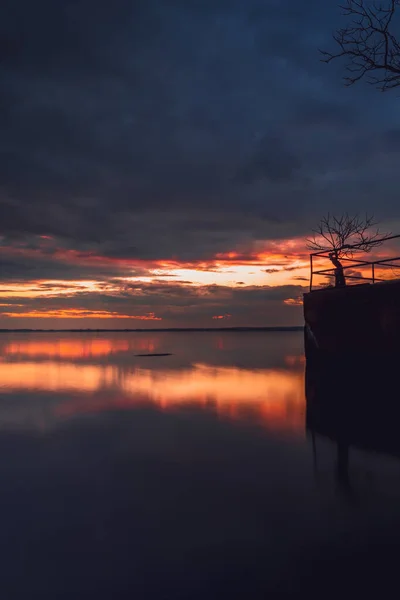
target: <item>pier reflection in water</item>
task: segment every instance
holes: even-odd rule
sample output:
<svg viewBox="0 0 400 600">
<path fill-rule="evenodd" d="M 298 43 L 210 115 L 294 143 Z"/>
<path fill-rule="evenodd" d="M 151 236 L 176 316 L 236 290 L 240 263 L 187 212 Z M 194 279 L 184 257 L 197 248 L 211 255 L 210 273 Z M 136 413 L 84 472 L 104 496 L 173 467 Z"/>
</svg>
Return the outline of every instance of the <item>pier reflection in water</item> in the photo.
<svg viewBox="0 0 400 600">
<path fill-rule="evenodd" d="M 372 358 L 367 352 L 362 355 L 345 356 L 341 354 L 332 354 L 328 357 L 314 356 L 306 362 L 306 424 L 308 436 L 312 443 L 315 478 L 319 488 L 334 481 L 340 496 L 350 509 L 349 515 L 356 528 L 352 535 L 341 543 L 331 546 L 326 544 L 324 551 L 314 565 L 318 572 L 318 581 L 329 580 L 329 598 L 344 594 L 355 596 L 374 594 L 389 594 L 391 589 L 397 586 L 397 566 L 400 555 L 400 401 L 400 392 L 398 366 L 398 356 L 375 353 Z M 330 449 L 333 443 L 335 450 L 335 458 L 328 468 L 324 458 L 327 445 Z M 359 529 L 358 520 L 361 513 L 368 517 Z M 303 579 L 309 575 L 307 568 L 303 574 Z"/>
<path fill-rule="evenodd" d="M 312 437 L 314 450 L 316 451 L 316 437 L 328 438 L 337 445 L 336 473 L 339 481 L 346 485 L 350 485 L 349 474 L 349 459 L 352 448 L 376 454 L 389 456 L 400 459 L 400 391 L 397 358 L 378 357 L 373 359 L 366 357 L 358 357 L 345 361 L 339 355 L 326 358 L 315 358 L 306 364 L 306 395 L 307 401 L 306 422 L 307 428 Z"/>
</svg>

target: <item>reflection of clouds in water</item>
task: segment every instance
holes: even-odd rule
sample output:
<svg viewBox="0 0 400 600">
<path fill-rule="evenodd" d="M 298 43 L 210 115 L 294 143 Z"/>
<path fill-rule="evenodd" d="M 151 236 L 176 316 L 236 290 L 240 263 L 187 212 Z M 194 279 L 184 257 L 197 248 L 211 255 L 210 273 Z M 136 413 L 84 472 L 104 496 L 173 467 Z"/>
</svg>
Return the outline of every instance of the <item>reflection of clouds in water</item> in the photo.
<svg viewBox="0 0 400 600">
<path fill-rule="evenodd" d="M 269 428 L 284 432 L 304 432 L 304 389 L 301 356 L 295 355 L 296 347 L 285 348 L 288 354 L 278 357 L 284 368 L 269 367 L 271 352 L 268 336 L 203 334 L 192 336 L 171 334 L 169 338 L 164 336 L 124 334 L 96 337 L 74 335 L 61 338 L 28 334 L 17 339 L 13 338 L 4 344 L 0 366 L 0 383 L 3 399 L 0 403 L 0 424 L 22 423 L 24 410 L 32 422 L 36 409 L 42 416 L 36 420 L 53 421 L 58 417 L 66 418 L 76 414 L 136 408 L 144 402 L 151 403 L 164 411 L 191 405 L 211 409 L 223 417 L 257 422 Z M 135 359 L 132 350 L 146 350 L 150 352 L 164 347 L 169 342 L 178 355 L 171 357 Z M 245 366 L 253 362 L 249 349 L 256 345 L 254 353 L 256 368 Z M 4 399 L 4 394 L 19 399 L 15 405 Z M 238 359 L 241 341 L 243 360 Z M 208 349 L 216 345 L 218 349 L 208 354 Z M 265 356 L 261 351 L 264 344 Z M 24 393 L 27 401 L 21 399 Z"/>
<path fill-rule="evenodd" d="M 112 367 L 44 362 L 38 363 L 25 363 L 0 364 L 1 387 L 8 392 L 40 392 L 60 394 L 70 393 L 74 394 L 55 410 L 60 415 L 124 408 L 132 408 L 145 400 L 153 403 L 165 410 L 184 405 L 196 404 L 202 406 L 213 405 L 218 413 L 240 418 L 241 408 L 247 407 L 258 415 L 257 420 L 284 430 L 303 429 L 304 409 L 303 377 L 301 373 L 285 371 L 269 370 L 260 371 L 202 365 L 195 365 L 189 370 L 168 370 L 164 367 L 157 371 L 141 368 L 125 371 Z M 58 404 L 56 395 L 54 400 Z"/>
<path fill-rule="evenodd" d="M 254 419 L 272 428 L 303 431 L 304 427 L 304 387 L 302 374 L 271 370 L 253 371 L 234 368 L 211 367 L 206 365 L 194 365 L 191 370 L 181 371 L 164 371 L 154 372 L 141 369 L 125 375 L 120 381 L 120 389 L 125 395 L 111 402 L 91 398 L 83 404 L 78 400 L 66 403 L 60 410 L 65 414 L 103 410 L 110 408 L 135 406 L 135 398 L 146 398 L 164 410 L 186 405 L 213 406 L 217 413 L 235 418 L 252 414 Z"/>
<path fill-rule="evenodd" d="M 125 339 L 100 338 L 90 339 L 79 339 L 75 338 L 34 340 L 13 341 L 6 345 L 3 351 L 3 355 L 7 357 L 12 356 L 22 357 L 49 358 L 68 358 L 66 359 L 93 357 L 110 355 L 122 351 L 128 351 L 132 349 L 154 351 L 156 345 L 153 340 L 145 339 L 138 339 L 136 344 L 129 340 Z"/>
<path fill-rule="evenodd" d="M 288 355 L 286 356 L 285 357 L 285 361 L 286 365 L 290 367 L 294 367 L 300 365 L 305 365 L 306 361 L 305 356 L 303 355 Z"/>
<path fill-rule="evenodd" d="M 50 360 L 65 362 L 112 365 L 126 367 L 136 363 L 135 355 L 142 353 L 172 353 L 168 363 L 168 368 L 177 368 L 188 367 L 193 363 L 263 369 L 268 368 L 287 368 L 286 355 L 302 357 L 303 353 L 303 341 L 301 333 L 285 332 L 194 332 L 76 333 L 54 333 L 4 334 L 0 336 L 0 360 L 24 362 Z M 146 368 L 157 369 L 159 365 L 154 361 L 146 363 Z"/>
</svg>

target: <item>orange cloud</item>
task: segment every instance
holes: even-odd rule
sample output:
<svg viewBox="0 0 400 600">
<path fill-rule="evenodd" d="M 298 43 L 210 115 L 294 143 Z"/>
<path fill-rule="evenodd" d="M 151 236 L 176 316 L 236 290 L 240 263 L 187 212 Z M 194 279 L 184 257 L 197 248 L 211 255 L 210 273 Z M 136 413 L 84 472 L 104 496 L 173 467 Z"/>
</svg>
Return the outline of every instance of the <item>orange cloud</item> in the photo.
<svg viewBox="0 0 400 600">
<path fill-rule="evenodd" d="M 150 313 L 143 315 L 127 315 L 116 312 L 100 311 L 85 309 L 61 309 L 59 310 L 32 310 L 24 312 L 0 312 L 0 316 L 4 317 L 13 318 L 79 318 L 118 319 L 128 319 L 150 321 L 159 321 L 163 319 L 154 315 L 154 313 Z"/>
<path fill-rule="evenodd" d="M 118 290 L 119 288 L 100 281 L 87 281 L 83 280 L 79 281 L 36 280 L 33 280 L 25 283 L 0 284 L 0 298 L 9 298 L 13 297 L 24 298 L 28 298 L 69 296 L 74 295 L 80 292 L 100 292 L 105 290 L 110 291 L 113 289 Z"/>
</svg>

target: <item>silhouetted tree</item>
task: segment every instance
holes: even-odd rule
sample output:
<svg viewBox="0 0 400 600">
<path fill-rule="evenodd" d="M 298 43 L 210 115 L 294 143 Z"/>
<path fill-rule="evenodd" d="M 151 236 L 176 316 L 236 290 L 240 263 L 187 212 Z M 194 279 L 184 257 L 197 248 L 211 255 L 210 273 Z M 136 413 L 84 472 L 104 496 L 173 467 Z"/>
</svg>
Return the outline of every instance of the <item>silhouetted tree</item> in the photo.
<svg viewBox="0 0 400 600">
<path fill-rule="evenodd" d="M 352 258 L 356 252 L 368 252 L 373 248 L 383 243 L 387 236 L 382 236 L 378 228 L 375 228 L 377 224 L 373 217 L 367 215 L 363 218 L 357 215 L 352 216 L 345 213 L 338 217 L 329 214 L 322 218 L 317 228 L 313 230 L 314 237 L 307 240 L 307 246 L 310 250 L 326 252 L 335 268 L 335 287 L 342 287 L 346 285 L 344 270 L 341 260 L 343 257 Z"/>
<path fill-rule="evenodd" d="M 328 63 L 334 59 L 345 56 L 348 60 L 347 69 L 349 74 L 345 79 L 346 85 L 351 85 L 365 77 L 369 83 L 384 91 L 400 86 L 400 43 L 394 32 L 395 28 L 395 17 L 396 9 L 400 7 L 400 0 L 386 0 L 382 5 L 366 0 L 347 0 L 346 5 L 341 6 L 345 15 L 351 19 L 349 26 L 338 30 L 333 37 L 339 47 L 338 51 L 334 53 L 323 51 L 323 61 Z"/>
</svg>

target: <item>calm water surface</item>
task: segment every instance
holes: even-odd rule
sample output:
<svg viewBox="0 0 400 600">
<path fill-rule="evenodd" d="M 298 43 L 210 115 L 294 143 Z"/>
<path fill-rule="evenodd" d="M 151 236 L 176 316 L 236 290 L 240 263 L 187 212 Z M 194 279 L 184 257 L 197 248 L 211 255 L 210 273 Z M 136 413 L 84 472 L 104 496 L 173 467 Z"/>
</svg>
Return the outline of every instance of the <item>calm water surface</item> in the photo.
<svg viewBox="0 0 400 600">
<path fill-rule="evenodd" d="M 391 585 L 397 569 L 400 522 L 400 461 L 392 453 L 351 448 L 345 476 L 338 474 L 338 444 L 323 435 L 312 436 L 306 429 L 305 368 L 302 333 L 217 333 L 2 334 L 0 338 L 0 469 L 1 598 L 92 598 L 187 599 L 293 597 L 305 593 L 314 597 L 357 594 Z M 172 353 L 168 356 L 137 356 L 148 353 Z"/>
</svg>

